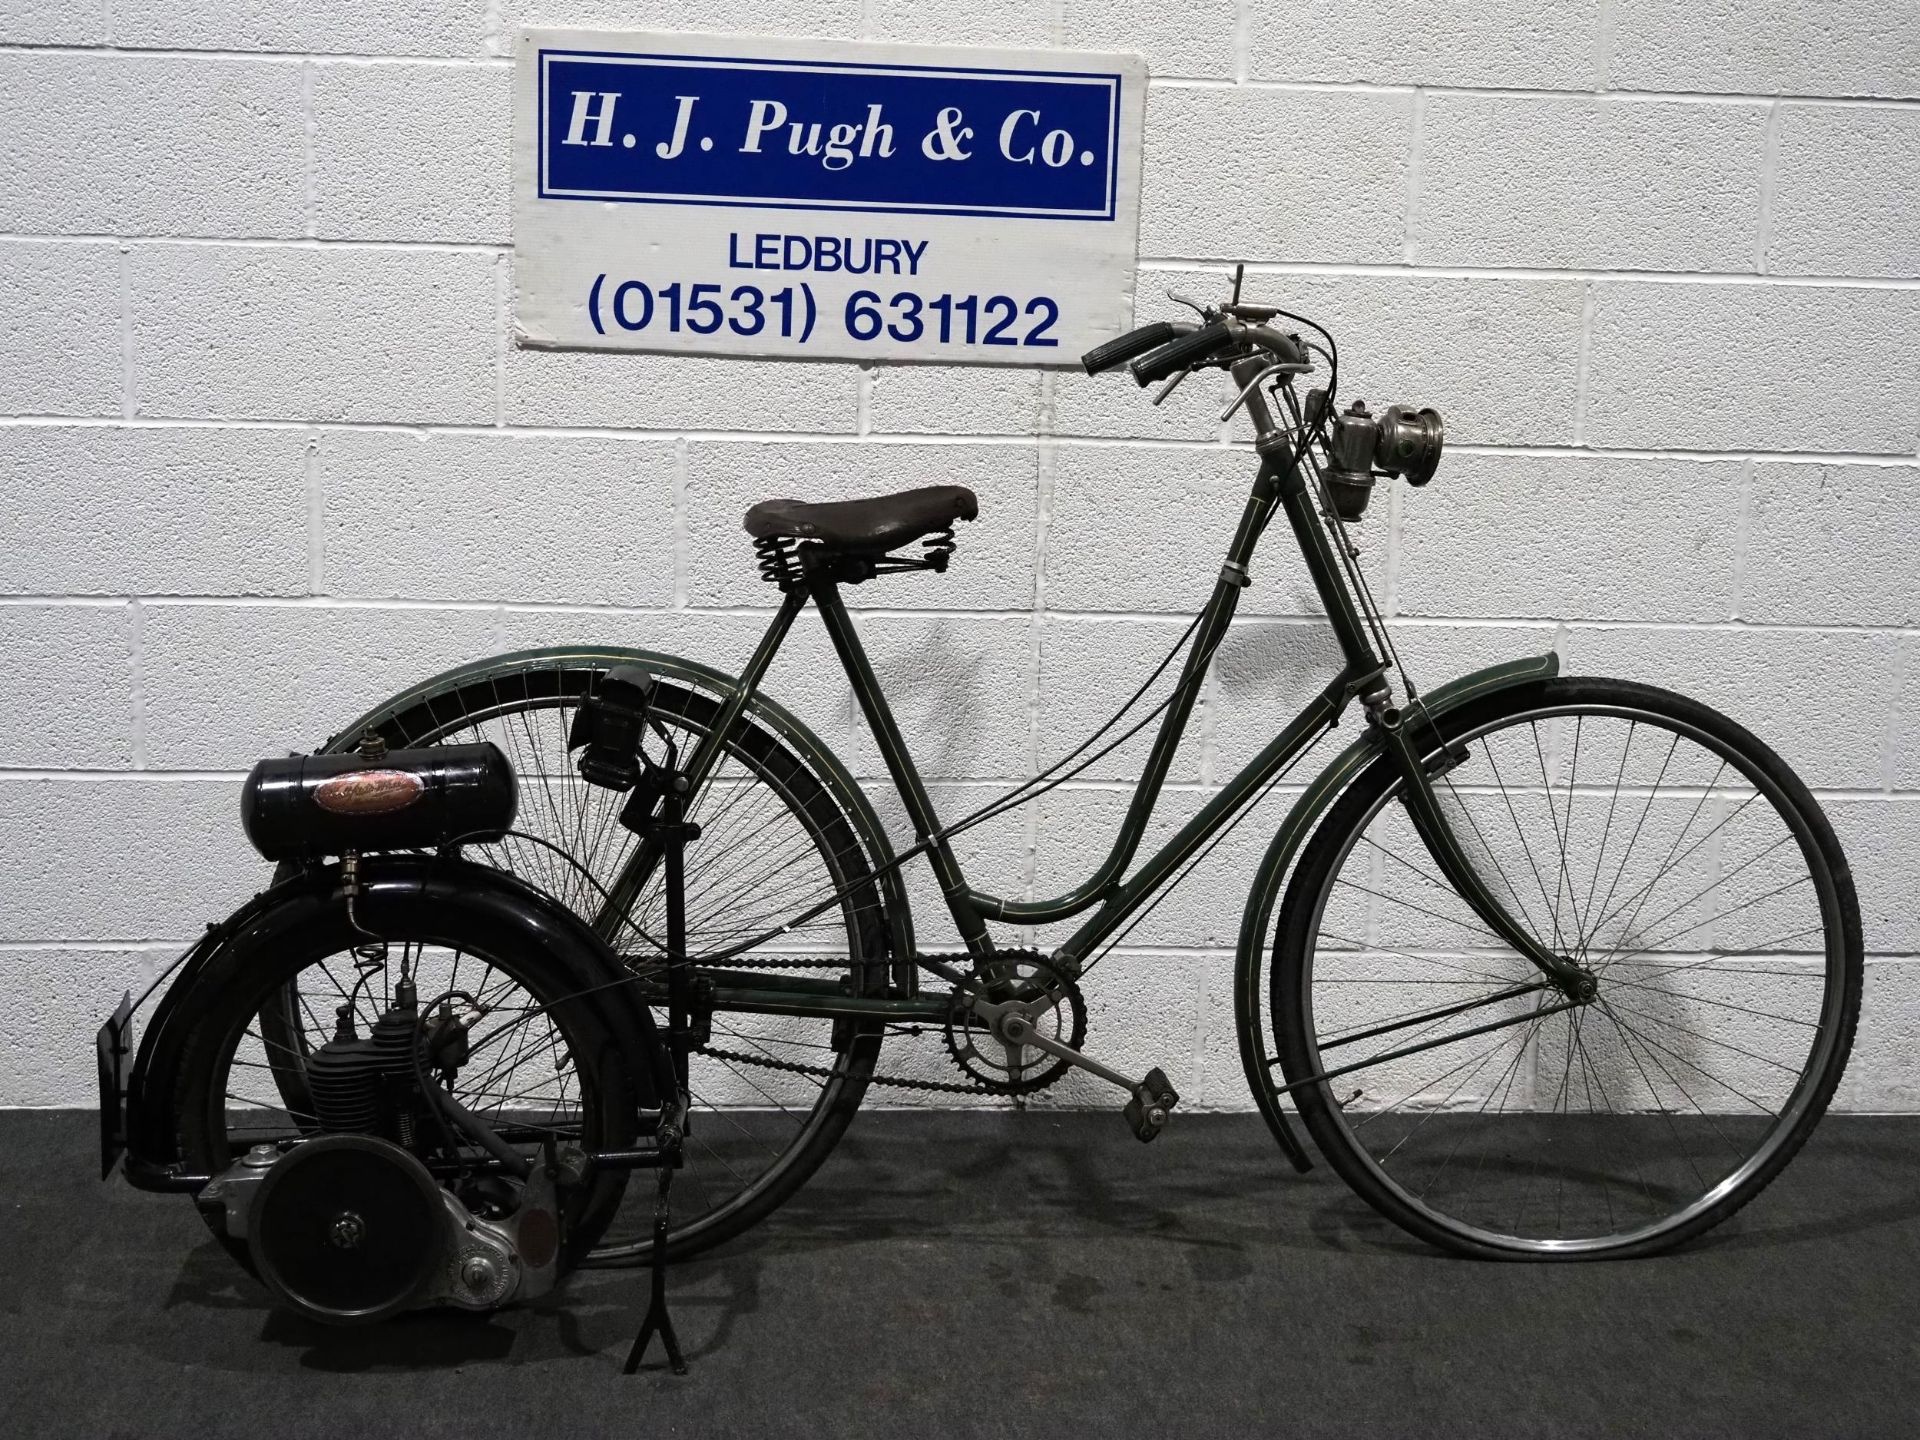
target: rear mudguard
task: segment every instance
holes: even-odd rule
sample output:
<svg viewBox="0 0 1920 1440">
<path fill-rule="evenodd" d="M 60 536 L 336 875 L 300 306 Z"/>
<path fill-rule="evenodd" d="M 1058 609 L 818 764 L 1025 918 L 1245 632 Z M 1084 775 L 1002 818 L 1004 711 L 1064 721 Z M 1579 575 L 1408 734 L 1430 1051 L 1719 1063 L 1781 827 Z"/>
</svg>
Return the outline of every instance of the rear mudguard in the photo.
<svg viewBox="0 0 1920 1440">
<path fill-rule="evenodd" d="M 231 948 L 268 946 L 313 915 L 313 906 L 343 903 L 337 865 L 294 870 L 209 931 L 182 959 L 143 1029 L 126 1089 L 127 1180 L 143 1189 L 193 1189 L 202 1177 L 181 1177 L 173 1092 L 205 987 L 214 983 L 208 974 Z M 599 956 L 579 978 L 583 985 L 603 993 L 594 1003 L 627 1008 L 634 1033 L 647 1038 L 654 1075 L 636 1077 L 644 1096 L 671 1082 L 660 1048 L 652 1044 L 653 1020 L 612 953 L 579 917 L 557 900 L 505 872 L 459 859 L 415 854 L 379 854 L 360 861 L 363 914 L 378 914 L 382 894 L 444 894 L 447 902 L 497 915 L 522 941 L 584 957 Z"/>
<path fill-rule="evenodd" d="M 744 713 L 766 727 L 802 759 L 834 797 L 865 848 L 884 901 L 888 941 L 896 962 L 896 983 L 911 987 L 916 976 L 910 961 L 915 952 L 911 913 L 900 865 L 889 866 L 895 855 L 884 828 L 861 786 L 809 727 L 758 689 L 748 697 Z M 637 665 L 698 690 L 723 703 L 741 689 L 739 679 L 704 664 L 657 652 L 608 646 L 574 646 L 518 651 L 469 663 L 427 679 L 371 709 L 332 737 L 323 749 L 333 751 L 352 748 L 367 729 L 378 729 L 426 696 L 444 688 L 558 663 L 604 666 Z"/>
<path fill-rule="evenodd" d="M 1293 860 L 1334 800 L 1383 752 L 1370 728 L 1340 754 L 1300 797 L 1273 838 L 1259 867 L 1243 913 L 1235 972 L 1235 1016 L 1243 1067 L 1257 1106 L 1290 1161 L 1299 1172 L 1311 1168 L 1311 1160 L 1286 1118 L 1274 1080 L 1264 1012 L 1267 988 L 1262 982 L 1262 965 L 1274 942 L 1274 911 Z M 1558 675 L 1559 657 L 1552 652 L 1540 657 L 1513 661 L 1471 672 L 1425 695 L 1420 709 L 1434 720 L 1498 690 L 1534 683 Z"/>
</svg>

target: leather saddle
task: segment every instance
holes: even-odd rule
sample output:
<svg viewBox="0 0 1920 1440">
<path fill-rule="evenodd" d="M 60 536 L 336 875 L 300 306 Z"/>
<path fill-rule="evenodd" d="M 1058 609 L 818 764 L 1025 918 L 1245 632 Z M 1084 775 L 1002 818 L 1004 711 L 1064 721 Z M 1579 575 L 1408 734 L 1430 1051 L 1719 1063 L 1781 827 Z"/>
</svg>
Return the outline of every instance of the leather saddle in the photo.
<svg viewBox="0 0 1920 1440">
<path fill-rule="evenodd" d="M 828 502 L 807 502 L 790 499 L 770 499 L 754 505 L 745 513 L 744 530 L 755 539 L 784 538 L 816 542 L 833 551 L 870 556 L 885 554 L 928 535 L 949 531 L 956 520 L 974 521 L 978 515 L 976 493 L 964 486 L 943 485 L 914 488 L 878 497 Z"/>
</svg>

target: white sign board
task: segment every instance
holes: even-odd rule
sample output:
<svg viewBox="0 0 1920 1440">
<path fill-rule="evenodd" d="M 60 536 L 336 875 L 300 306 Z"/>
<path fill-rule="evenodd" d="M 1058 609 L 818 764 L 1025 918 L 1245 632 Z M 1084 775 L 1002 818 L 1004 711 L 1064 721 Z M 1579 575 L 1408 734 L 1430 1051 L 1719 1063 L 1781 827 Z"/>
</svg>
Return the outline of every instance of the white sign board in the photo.
<svg viewBox="0 0 1920 1440">
<path fill-rule="evenodd" d="M 517 66 L 514 223 L 516 340 L 527 347 L 1057 366 L 1131 325 L 1146 69 L 1138 56 L 696 35 L 523 30 Z"/>
</svg>

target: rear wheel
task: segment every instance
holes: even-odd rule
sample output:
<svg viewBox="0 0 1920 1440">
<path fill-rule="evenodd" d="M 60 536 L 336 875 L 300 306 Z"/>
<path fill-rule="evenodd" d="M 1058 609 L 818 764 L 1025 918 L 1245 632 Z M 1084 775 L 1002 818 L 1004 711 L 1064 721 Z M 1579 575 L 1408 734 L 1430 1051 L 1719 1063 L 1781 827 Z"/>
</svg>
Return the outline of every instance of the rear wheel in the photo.
<svg viewBox="0 0 1920 1440">
<path fill-rule="evenodd" d="M 690 800 L 688 817 L 701 831 L 686 851 L 688 946 L 694 954 L 719 950 L 757 936 L 839 891 L 850 892 L 827 912 L 727 962 L 729 969 L 758 969 L 868 995 L 886 988 L 891 913 L 838 783 L 822 763 L 801 758 L 815 742 L 750 712 L 736 727 L 725 753 Z M 721 1242 L 765 1217 L 804 1183 L 845 1133 L 873 1072 L 883 1034 L 878 1025 L 836 1027 L 830 1019 L 717 1012 L 710 1044 L 690 1058 L 691 1112 L 685 1159 L 673 1196 L 672 1248 L 682 1254 Z M 590 785 L 579 776 L 566 745 L 573 719 L 612 665 L 647 662 L 633 651 L 515 658 L 432 682 L 376 713 L 372 722 L 392 748 L 492 741 L 509 756 L 519 777 L 521 833 L 469 852 L 546 890 L 590 922 L 642 842 L 618 822 L 626 796 Z M 654 864 L 625 923 L 599 927 L 630 969 L 640 973 L 659 970 L 665 926 L 663 878 Z M 692 678 L 662 668 L 653 713 L 675 739 L 682 762 L 715 721 L 721 701 Z M 593 1263 L 637 1261 L 650 1249 L 650 1205 L 631 1205 Z M 290 1026 L 297 996 L 289 995 L 262 1022 Z M 297 1062 L 283 1066 L 289 1099 L 298 1101 L 302 1080 Z M 358 734 L 344 734 L 335 745 L 352 746 Z"/>
<path fill-rule="evenodd" d="M 1571 955 L 1598 978 L 1595 1000 L 1568 1008 L 1530 965 L 1496 938 L 1438 874 L 1400 801 L 1401 779 L 1384 761 L 1366 771 L 1328 815 L 1298 867 L 1281 917 L 1271 1000 L 1280 1061 L 1311 1134 L 1341 1176 L 1382 1213 L 1426 1240 L 1476 1256 L 1551 1259 L 1647 1254 L 1688 1239 L 1729 1216 L 1771 1182 L 1813 1130 L 1843 1072 L 1858 1011 L 1862 960 L 1857 901 L 1842 851 L 1813 797 L 1771 749 L 1715 711 L 1669 692 L 1618 681 L 1568 678 L 1499 693 L 1446 719 L 1445 739 L 1467 752 L 1435 785 L 1459 841 L 1503 904 L 1553 950 Z"/>
<path fill-rule="evenodd" d="M 513 884 L 456 861 L 379 861 L 351 920 L 334 875 L 325 871 L 291 883 L 285 896 L 221 948 L 182 1005 L 190 1024 L 168 1094 L 182 1159 L 194 1172 L 218 1175 L 254 1145 L 287 1146 L 329 1130 L 377 1131 L 425 1160 L 486 1160 L 471 1142 L 430 1119 L 424 1101 L 387 1114 L 399 1090 L 388 1082 L 378 1109 L 342 1116 L 339 1078 L 327 1103 L 289 1104 L 281 1094 L 274 1062 L 284 1041 L 261 1025 L 258 1016 L 281 995 L 298 994 L 298 1033 L 308 1054 L 335 1038 L 344 1020 L 358 1038 L 370 1037 L 409 984 L 424 1026 L 452 996 L 471 1018 L 464 1057 L 437 1083 L 519 1152 L 533 1159 L 547 1140 L 593 1152 L 631 1149 L 637 1142 L 638 1108 L 656 1106 L 665 1060 L 641 1013 L 595 999 L 608 974 L 603 952 L 585 933 L 541 919 L 548 903 Z M 576 1264 L 603 1235 L 619 1209 L 626 1176 L 604 1169 L 562 1194 L 566 1264 Z M 202 1210 L 236 1259 L 252 1268 L 246 1245 L 228 1238 L 218 1206 Z M 461 1198 L 474 1210 L 503 1200 L 480 1178 Z"/>
</svg>

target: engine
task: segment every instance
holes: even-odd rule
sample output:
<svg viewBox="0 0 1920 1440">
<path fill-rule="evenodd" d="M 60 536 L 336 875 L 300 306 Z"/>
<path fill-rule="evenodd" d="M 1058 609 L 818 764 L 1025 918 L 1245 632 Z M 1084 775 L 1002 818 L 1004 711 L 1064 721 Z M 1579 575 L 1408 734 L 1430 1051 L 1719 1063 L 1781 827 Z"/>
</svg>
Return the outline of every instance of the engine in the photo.
<svg viewBox="0 0 1920 1440">
<path fill-rule="evenodd" d="M 521 1162 L 522 1176 L 498 1167 L 456 1178 L 449 1189 L 428 1165 L 459 1153 L 449 1139 L 457 1122 L 474 1123 L 433 1078 L 465 1063 L 469 1023 L 446 1004 L 423 1024 L 410 980 L 396 984 L 394 1002 L 363 1037 L 357 1032 L 351 1003 L 340 1006 L 334 1037 L 310 1053 L 305 1064 L 315 1134 L 289 1146 L 257 1145 L 201 1190 L 200 1203 L 223 1208 L 227 1235 L 245 1242 L 258 1277 L 286 1306 L 329 1325 L 372 1323 L 404 1310 L 439 1304 L 482 1311 L 545 1294 L 557 1282 L 561 1218 L 551 1166 Z"/>
</svg>

